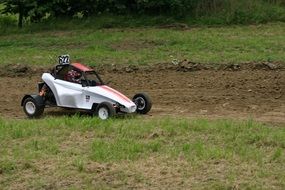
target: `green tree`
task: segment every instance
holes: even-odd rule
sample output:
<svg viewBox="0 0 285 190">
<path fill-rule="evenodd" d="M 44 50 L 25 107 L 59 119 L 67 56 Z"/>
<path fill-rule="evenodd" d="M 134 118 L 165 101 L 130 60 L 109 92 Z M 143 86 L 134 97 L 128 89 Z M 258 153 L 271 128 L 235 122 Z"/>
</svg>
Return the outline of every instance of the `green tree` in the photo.
<svg viewBox="0 0 285 190">
<path fill-rule="evenodd" d="M 36 4 L 36 0 L 2 0 L 0 1 L 4 6 L 4 10 L 3 8 L 2 13 L 7 14 L 11 13 L 12 14 L 18 14 L 18 26 L 20 29 L 23 25 L 23 20 L 29 16 L 29 12 L 35 8 Z"/>
</svg>

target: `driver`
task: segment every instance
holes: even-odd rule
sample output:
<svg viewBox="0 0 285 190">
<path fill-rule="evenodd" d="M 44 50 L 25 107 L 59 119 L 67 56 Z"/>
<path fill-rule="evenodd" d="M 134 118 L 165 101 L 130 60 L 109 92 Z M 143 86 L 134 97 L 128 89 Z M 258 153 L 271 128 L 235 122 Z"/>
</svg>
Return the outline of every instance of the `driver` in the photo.
<svg viewBox="0 0 285 190">
<path fill-rule="evenodd" d="M 65 80 L 71 82 L 76 83 L 80 83 L 80 81 L 81 73 L 75 70 L 72 70 L 68 71 L 68 72 L 65 77 Z"/>
</svg>

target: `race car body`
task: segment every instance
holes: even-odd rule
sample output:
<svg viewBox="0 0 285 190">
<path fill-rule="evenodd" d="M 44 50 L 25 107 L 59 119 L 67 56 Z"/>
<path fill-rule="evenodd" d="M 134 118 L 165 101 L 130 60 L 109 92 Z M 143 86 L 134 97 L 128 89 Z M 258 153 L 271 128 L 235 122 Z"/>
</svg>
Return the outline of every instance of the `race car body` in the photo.
<svg viewBox="0 0 285 190">
<path fill-rule="evenodd" d="M 98 104 L 102 102 L 107 101 L 113 104 L 123 105 L 120 110 L 121 112 L 132 113 L 136 111 L 136 107 L 135 103 L 125 96 L 119 92 L 105 85 L 89 86 L 82 86 L 82 84 L 74 83 L 54 78 L 50 73 L 44 73 L 42 77 L 43 81 L 47 84 L 52 91 L 55 97 L 58 106 L 63 107 L 83 109 L 92 109 L 93 104 Z"/>
</svg>

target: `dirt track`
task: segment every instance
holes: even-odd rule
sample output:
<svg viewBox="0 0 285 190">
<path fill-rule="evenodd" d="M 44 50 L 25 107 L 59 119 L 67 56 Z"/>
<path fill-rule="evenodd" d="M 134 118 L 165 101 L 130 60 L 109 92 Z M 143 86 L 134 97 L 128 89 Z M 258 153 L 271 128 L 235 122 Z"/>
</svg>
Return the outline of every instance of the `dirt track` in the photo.
<svg viewBox="0 0 285 190">
<path fill-rule="evenodd" d="M 256 68 L 249 67 L 239 68 L 239 66 L 233 65 L 222 69 L 206 68 L 200 68 L 199 65 L 180 65 L 176 67 L 162 67 L 158 65 L 151 67 L 135 67 L 113 68 L 100 68 L 99 71 L 104 81 L 110 81 L 110 86 L 122 92 L 130 97 L 136 92 L 144 91 L 149 93 L 153 100 L 154 104 L 150 116 L 162 116 L 166 115 L 173 116 L 199 117 L 214 118 L 227 118 L 242 119 L 251 117 L 257 120 L 267 122 L 285 123 L 285 69 L 272 69 L 260 68 L 256 64 Z M 0 113 L 1 117 L 16 118 L 26 118 L 20 106 L 21 97 L 26 93 L 35 92 L 37 83 L 40 79 L 41 73 L 41 69 L 35 71 L 23 68 L 16 70 L 13 68 L 9 70 L 17 73 L 21 76 L 11 75 L 7 75 L 0 78 Z M 51 110 L 53 111 L 46 111 L 45 115 L 53 114 L 60 115 L 65 112 L 61 109 Z"/>
</svg>

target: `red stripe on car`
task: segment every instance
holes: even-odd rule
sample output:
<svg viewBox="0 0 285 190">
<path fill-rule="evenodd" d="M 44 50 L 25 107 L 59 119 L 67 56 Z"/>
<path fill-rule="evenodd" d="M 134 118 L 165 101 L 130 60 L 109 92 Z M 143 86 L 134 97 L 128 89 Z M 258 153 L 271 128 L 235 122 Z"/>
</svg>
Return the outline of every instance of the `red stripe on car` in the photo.
<svg viewBox="0 0 285 190">
<path fill-rule="evenodd" d="M 108 91 L 109 92 L 113 93 L 113 94 L 122 99 L 125 101 L 126 101 L 130 103 L 131 103 L 131 100 L 130 99 L 119 92 L 107 86 L 99 86 L 102 88 Z"/>
</svg>

